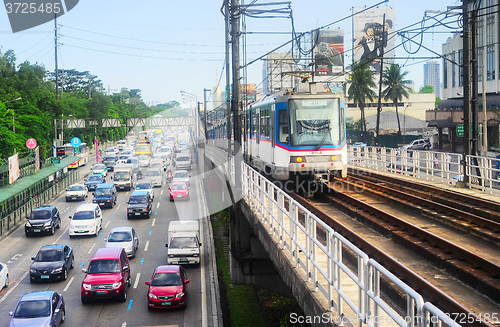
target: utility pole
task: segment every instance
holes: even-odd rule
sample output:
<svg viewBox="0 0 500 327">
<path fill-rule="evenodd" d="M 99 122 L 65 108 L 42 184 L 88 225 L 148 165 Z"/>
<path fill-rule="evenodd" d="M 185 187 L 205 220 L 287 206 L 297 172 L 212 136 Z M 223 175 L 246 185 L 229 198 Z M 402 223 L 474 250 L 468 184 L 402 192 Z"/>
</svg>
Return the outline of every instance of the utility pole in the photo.
<svg viewBox="0 0 500 327">
<path fill-rule="evenodd" d="M 463 85 L 464 113 L 464 155 L 463 162 L 464 182 L 466 185 L 469 181 L 467 173 L 467 156 L 471 154 L 471 139 L 470 100 L 470 46 L 469 33 L 470 35 L 469 26 L 469 6 L 470 0 L 463 0 L 462 8 L 463 14 Z"/>
<path fill-rule="evenodd" d="M 210 93 L 210 89 L 208 89 L 204 88 L 204 121 L 205 139 L 207 139 L 207 106 L 206 91 L 209 91 Z"/>
<path fill-rule="evenodd" d="M 379 84 L 378 97 L 377 114 L 376 131 L 375 142 L 375 146 L 379 146 L 379 135 L 380 115 L 382 110 L 381 105 L 382 90 L 383 72 L 383 65 L 384 49 L 384 45 L 386 41 L 385 38 L 385 14 L 384 12 L 383 18 L 383 22 L 382 27 L 383 25 L 382 38 L 382 42 L 380 46 L 380 69 Z M 397 116 L 398 120 L 399 122 L 399 116 L 398 118 Z"/>
<path fill-rule="evenodd" d="M 57 14 L 54 14 L 54 21 L 55 25 L 54 32 L 55 38 L 54 36 L 55 44 L 55 62 L 56 82 L 56 100 L 59 101 L 59 87 L 58 83 L 59 83 L 58 73 L 58 69 L 57 50 L 58 47 L 57 42 Z"/>
<path fill-rule="evenodd" d="M 231 33 L 232 49 L 232 71 L 233 77 L 231 107 L 233 118 L 234 132 L 233 155 L 236 159 L 236 154 L 240 151 L 241 141 L 241 132 L 240 109 L 241 100 L 240 97 L 240 51 L 239 47 L 240 31 L 240 20 L 241 14 L 239 6 L 239 0 L 233 0 L 231 8 L 232 10 L 231 25 L 232 29 Z M 235 160 L 234 165 L 235 187 L 240 187 L 241 170 L 240 163 Z"/>
<path fill-rule="evenodd" d="M 230 0 L 225 0 L 225 16 L 226 14 L 225 21 L 225 43 L 226 45 L 225 50 L 226 54 L 225 58 L 226 64 L 226 98 L 227 120 L 227 131 L 231 131 L 231 101 L 230 78 L 230 66 L 229 55 L 230 51 L 229 28 L 231 21 L 231 15 L 229 3 Z M 227 150 L 227 156 L 228 161 L 230 160 L 232 151 L 231 148 L 231 137 L 228 137 Z"/>
<path fill-rule="evenodd" d="M 471 48 L 470 52 L 471 62 L 471 92 L 470 96 L 471 100 L 470 108 L 471 112 L 471 123 L 472 127 L 471 144 L 471 154 L 477 157 L 478 153 L 478 60 L 477 37 L 477 10 L 472 7 L 471 14 L 471 19 L 470 23 L 471 27 Z"/>
</svg>

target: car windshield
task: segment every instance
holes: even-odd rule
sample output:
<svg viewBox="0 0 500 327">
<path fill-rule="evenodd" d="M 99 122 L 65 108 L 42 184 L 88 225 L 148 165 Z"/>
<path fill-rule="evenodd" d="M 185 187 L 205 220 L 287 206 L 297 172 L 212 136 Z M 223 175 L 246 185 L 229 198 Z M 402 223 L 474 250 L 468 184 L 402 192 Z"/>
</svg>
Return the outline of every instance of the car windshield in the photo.
<svg viewBox="0 0 500 327">
<path fill-rule="evenodd" d="M 152 166 L 149 167 L 154 168 L 161 168 L 163 166 L 162 163 L 156 162 L 150 165 Z"/>
<path fill-rule="evenodd" d="M 187 185 L 185 184 L 173 184 L 171 187 L 172 190 L 185 190 L 187 189 Z"/>
<path fill-rule="evenodd" d="M 50 218 L 50 210 L 36 210 L 32 212 L 30 219 L 46 219 Z"/>
<path fill-rule="evenodd" d="M 159 171 L 155 170 L 151 171 L 147 171 L 146 176 L 150 177 L 159 176 L 161 175 Z"/>
<path fill-rule="evenodd" d="M 88 177 L 88 181 L 98 181 L 102 180 L 102 179 L 101 175 L 92 175 Z"/>
<path fill-rule="evenodd" d="M 31 301 L 23 301 L 19 302 L 13 315 L 13 317 L 18 318 L 25 318 L 48 317 L 50 314 L 50 304 L 49 300 L 33 300 Z"/>
<path fill-rule="evenodd" d="M 110 233 L 110 234 L 107 241 L 110 242 L 128 242 L 132 241 L 132 237 L 130 232 L 126 231 L 116 231 L 118 232 L 114 232 Z"/>
<path fill-rule="evenodd" d="M 180 157 L 175 160 L 179 162 L 182 161 L 189 161 L 189 157 Z"/>
<path fill-rule="evenodd" d="M 111 195 L 111 189 L 98 189 L 95 191 L 95 195 L 98 196 L 107 196 Z"/>
<path fill-rule="evenodd" d="M 114 162 L 117 160 L 113 157 L 106 157 L 102 160 L 105 162 Z"/>
<path fill-rule="evenodd" d="M 138 157 L 139 161 L 147 161 L 150 159 L 146 156 L 140 156 Z"/>
<path fill-rule="evenodd" d="M 138 163 L 138 159 L 136 158 L 128 158 L 127 161 L 127 163 L 137 164 Z"/>
<path fill-rule="evenodd" d="M 157 273 L 153 278 L 152 283 L 151 281 L 151 286 L 178 286 L 182 285 L 182 281 L 179 273 Z"/>
<path fill-rule="evenodd" d="M 84 191 L 84 187 L 80 185 L 73 185 L 69 187 L 68 191 Z"/>
<path fill-rule="evenodd" d="M 169 246 L 169 248 L 175 249 L 173 248 L 196 248 L 198 247 L 198 243 L 197 243 L 195 238 L 193 237 L 172 237 Z"/>
<path fill-rule="evenodd" d="M 145 189 L 149 189 L 153 188 L 150 186 L 152 185 L 148 183 L 146 184 L 143 183 L 139 184 L 140 183 L 136 184 L 136 189 L 139 190 Z"/>
<path fill-rule="evenodd" d="M 138 204 L 147 203 L 147 196 L 143 195 L 145 196 L 131 196 L 129 200 L 129 204 Z"/>
<path fill-rule="evenodd" d="M 88 273 L 91 274 L 112 273 L 119 273 L 120 271 L 120 264 L 118 260 L 94 260 L 90 262 L 88 269 Z"/>
<path fill-rule="evenodd" d="M 104 165 L 95 165 L 93 168 L 93 170 L 101 170 L 106 169 L 106 166 Z"/>
<path fill-rule="evenodd" d="M 94 219 L 94 213 L 91 211 L 78 211 L 80 212 L 76 212 L 73 217 L 73 220 L 87 220 Z"/>
<path fill-rule="evenodd" d="M 46 262 L 63 261 L 64 259 L 64 255 L 63 251 L 55 249 L 52 249 L 48 250 L 43 250 L 39 251 L 36 257 L 35 261 L 40 262 Z"/>
<path fill-rule="evenodd" d="M 187 173 L 183 172 L 177 172 L 174 174 L 174 178 L 186 178 L 188 177 Z"/>
<path fill-rule="evenodd" d="M 117 171 L 119 172 L 115 172 L 114 176 L 114 180 L 117 181 L 125 181 L 130 179 L 130 175 L 129 172 L 125 171 Z"/>
</svg>

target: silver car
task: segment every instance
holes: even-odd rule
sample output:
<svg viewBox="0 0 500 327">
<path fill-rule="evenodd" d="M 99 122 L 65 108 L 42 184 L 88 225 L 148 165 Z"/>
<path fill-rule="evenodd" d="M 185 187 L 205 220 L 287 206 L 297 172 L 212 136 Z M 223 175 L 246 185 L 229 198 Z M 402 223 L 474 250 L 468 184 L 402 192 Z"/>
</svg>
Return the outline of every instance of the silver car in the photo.
<svg viewBox="0 0 500 327">
<path fill-rule="evenodd" d="M 187 170 L 175 170 L 174 174 L 173 175 L 173 182 L 186 182 L 189 187 L 190 185 L 190 176 Z"/>
<path fill-rule="evenodd" d="M 144 176 L 144 178 L 151 181 L 153 185 L 153 186 L 157 186 L 161 187 L 163 184 L 163 175 L 160 169 L 158 168 L 151 168 L 147 170 Z"/>
<path fill-rule="evenodd" d="M 138 157 L 140 167 L 149 167 L 150 163 L 150 159 L 149 156 L 142 155 Z"/>
<path fill-rule="evenodd" d="M 154 200 L 154 194 L 152 182 L 151 180 L 141 179 L 136 182 L 135 189 L 138 190 L 147 190 L 149 193 L 152 199 Z"/>
<path fill-rule="evenodd" d="M 136 231 L 131 227 L 114 227 L 110 232 L 106 239 L 105 248 L 112 248 L 116 247 L 120 248 L 124 248 L 126 252 L 128 257 L 135 257 L 137 251 L 139 246 L 139 240 Z"/>
</svg>

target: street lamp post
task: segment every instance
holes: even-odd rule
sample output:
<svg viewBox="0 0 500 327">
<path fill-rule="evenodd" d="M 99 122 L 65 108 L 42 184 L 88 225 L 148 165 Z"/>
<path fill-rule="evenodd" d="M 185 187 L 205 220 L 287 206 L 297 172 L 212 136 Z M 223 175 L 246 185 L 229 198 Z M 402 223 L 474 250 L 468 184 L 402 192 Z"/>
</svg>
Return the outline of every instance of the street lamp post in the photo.
<svg viewBox="0 0 500 327">
<path fill-rule="evenodd" d="M 195 99 L 195 103 L 198 104 L 197 96 L 194 94 L 188 92 L 182 91 L 180 91 L 182 95 L 185 95 L 190 96 L 190 97 Z M 196 129 L 196 135 L 198 138 L 199 133 L 198 128 L 198 122 L 196 118 L 196 113 L 194 114 L 196 121 L 195 127 Z M 193 109 L 196 110 L 196 109 L 197 108 Z"/>
<path fill-rule="evenodd" d="M 406 110 L 410 105 L 411 107 L 411 103 L 407 103 L 407 104 L 404 110 L 404 128 L 403 139 L 403 143 L 405 143 L 406 129 Z"/>
<path fill-rule="evenodd" d="M 210 89 L 203 88 L 205 89 L 203 91 L 204 95 L 204 122 L 205 136 L 205 140 L 207 137 L 207 106 L 206 91 L 209 91 L 210 93 Z"/>
</svg>

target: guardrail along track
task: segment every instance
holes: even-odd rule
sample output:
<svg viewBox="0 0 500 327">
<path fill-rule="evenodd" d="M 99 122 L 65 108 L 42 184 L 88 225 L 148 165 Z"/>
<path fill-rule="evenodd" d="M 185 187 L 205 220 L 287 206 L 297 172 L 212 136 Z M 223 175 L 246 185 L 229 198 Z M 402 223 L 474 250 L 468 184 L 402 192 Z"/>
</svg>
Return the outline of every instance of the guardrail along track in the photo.
<svg viewBox="0 0 500 327">
<path fill-rule="evenodd" d="M 383 265 L 407 284 L 416 290 L 423 296 L 425 300 L 433 302 L 445 312 L 451 313 L 462 314 L 468 317 L 476 317 L 476 319 L 467 326 L 495 326 L 486 321 L 481 321 L 478 315 L 410 269 L 385 252 L 376 247 L 368 240 L 359 235 L 321 210 L 312 203 L 296 194 L 289 194 L 293 199 L 297 201 L 308 210 L 346 238 L 371 257 Z M 363 215 L 369 215 L 373 214 L 359 208 L 354 208 L 347 204 L 344 208 L 346 212 L 352 216 L 357 218 Z M 439 246 L 428 242 L 424 242 L 431 252 L 432 257 L 438 256 L 442 253 Z M 340 203 L 348 200 L 349 196 L 344 196 L 340 193 L 335 193 L 337 200 L 333 197 L 329 197 L 333 202 Z M 397 224 L 387 223 L 387 230 L 395 231 L 397 239 L 400 231 Z M 403 231 L 402 240 L 407 244 L 414 242 L 418 242 L 415 237 L 406 241 Z M 386 230 L 383 228 L 377 228 L 377 229 Z"/>
</svg>

